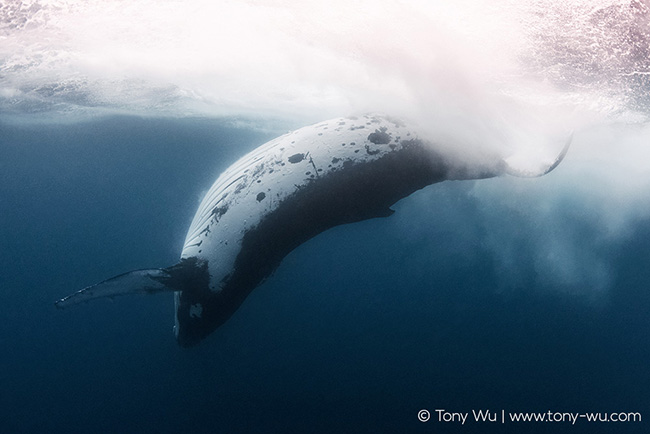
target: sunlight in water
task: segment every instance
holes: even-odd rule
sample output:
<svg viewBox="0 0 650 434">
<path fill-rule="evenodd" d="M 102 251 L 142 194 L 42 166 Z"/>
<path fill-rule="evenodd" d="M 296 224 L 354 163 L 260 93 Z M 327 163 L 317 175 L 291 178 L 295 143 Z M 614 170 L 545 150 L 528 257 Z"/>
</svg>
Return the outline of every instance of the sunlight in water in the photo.
<svg viewBox="0 0 650 434">
<path fill-rule="evenodd" d="M 634 0 L 419 1 L 318 1 L 296 2 L 254 0 L 237 2 L 122 1 L 79 2 L 60 0 L 9 1 L 0 6 L 0 108 L 7 113 L 77 114 L 108 111 L 171 115 L 246 115 L 296 119 L 303 123 L 351 112 L 376 110 L 417 117 L 441 111 L 462 117 L 485 113 L 505 105 L 559 106 L 592 114 L 621 115 L 632 110 L 646 114 L 648 107 L 648 8 L 645 2 Z"/>
<path fill-rule="evenodd" d="M 346 1 L 342 0 L 293 2 L 274 0 L 223 1 L 112 1 L 18 0 L 0 4 L 0 112 L 21 121 L 70 120 L 110 113 L 176 117 L 195 116 L 265 119 L 292 128 L 337 116 L 372 111 L 416 119 L 440 145 L 456 148 L 470 158 L 478 146 L 495 149 L 523 166 L 552 158 L 573 133 L 573 145 L 562 168 L 553 173 L 556 184 L 541 180 L 519 195 L 522 184 L 504 180 L 504 184 L 478 183 L 475 192 L 486 221 L 496 221 L 509 209 L 534 231 L 542 232 L 535 245 L 539 274 L 569 281 L 597 280 L 602 288 L 609 282 L 607 262 L 592 246 L 578 245 L 556 227 L 566 225 L 568 204 L 581 210 L 600 237 L 625 237 L 629 223 L 650 213 L 647 195 L 650 173 L 646 165 L 650 135 L 645 123 L 650 109 L 650 11 L 647 0 L 566 0 Z M 507 232 L 488 239 L 504 269 L 510 268 L 517 235 Z"/>
</svg>

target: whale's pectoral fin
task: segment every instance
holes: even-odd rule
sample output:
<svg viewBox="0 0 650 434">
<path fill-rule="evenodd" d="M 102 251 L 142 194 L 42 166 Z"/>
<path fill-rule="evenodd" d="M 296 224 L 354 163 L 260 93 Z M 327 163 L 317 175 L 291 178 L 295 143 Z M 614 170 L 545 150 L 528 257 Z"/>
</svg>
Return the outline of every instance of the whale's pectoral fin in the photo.
<svg viewBox="0 0 650 434">
<path fill-rule="evenodd" d="M 55 302 L 56 308 L 62 308 L 100 298 L 112 298 L 117 296 L 140 293 L 151 294 L 162 292 L 168 292 L 178 290 L 169 284 L 171 276 L 170 270 L 174 267 L 170 267 L 167 269 L 149 269 L 137 270 L 122 274 L 106 280 L 97 284 L 82 289 Z"/>
<path fill-rule="evenodd" d="M 535 177 L 539 177 L 547 174 L 556 168 L 562 161 L 566 155 L 572 141 L 573 134 L 571 134 L 564 147 L 551 164 L 545 165 L 534 169 L 528 168 L 524 168 L 514 167 L 516 166 L 511 159 L 505 160 L 506 166 L 506 173 L 513 176 L 530 178 Z"/>
</svg>

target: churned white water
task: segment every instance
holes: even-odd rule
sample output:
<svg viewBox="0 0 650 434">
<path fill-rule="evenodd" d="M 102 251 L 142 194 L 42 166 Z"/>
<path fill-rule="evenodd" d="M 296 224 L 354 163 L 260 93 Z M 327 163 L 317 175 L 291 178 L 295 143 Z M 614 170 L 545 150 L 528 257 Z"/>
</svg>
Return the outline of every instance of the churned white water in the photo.
<svg viewBox="0 0 650 434">
<path fill-rule="evenodd" d="M 226 117 L 259 124 L 264 120 L 292 129 L 327 118 L 371 111 L 417 119 L 443 145 L 458 148 L 469 156 L 476 147 L 490 147 L 526 166 L 553 157 L 572 134 L 572 146 L 564 163 L 546 179 L 523 181 L 506 178 L 490 183 L 476 183 L 473 193 L 490 228 L 486 244 L 492 246 L 508 280 L 517 279 L 515 247 L 524 235 L 508 231 L 494 231 L 496 221 L 520 218 L 536 236 L 527 241 L 535 257 L 539 275 L 576 286 L 605 289 L 611 279 L 607 255 L 601 256 L 595 246 L 573 240 L 572 225 L 589 225 L 597 235 L 594 243 L 628 238 L 631 224 L 650 215 L 649 127 L 646 120 L 650 111 L 650 10 L 647 0 L 542 0 L 280 1 L 125 1 L 6 0 L 0 4 L 0 117 L 23 122 L 70 121 L 111 113 L 153 116 L 187 116 Z"/>
</svg>

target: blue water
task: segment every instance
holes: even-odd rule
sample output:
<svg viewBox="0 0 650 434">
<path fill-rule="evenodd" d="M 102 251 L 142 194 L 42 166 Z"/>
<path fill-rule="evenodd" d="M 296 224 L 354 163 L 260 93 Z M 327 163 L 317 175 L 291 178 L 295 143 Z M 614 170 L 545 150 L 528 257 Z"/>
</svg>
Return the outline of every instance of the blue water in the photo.
<svg viewBox="0 0 650 434">
<path fill-rule="evenodd" d="M 573 294 L 537 275 L 534 260 L 523 247 L 518 263 L 519 285 L 504 286 L 493 250 L 483 242 L 489 231 L 523 231 L 520 220 L 504 212 L 502 222 L 483 224 L 471 182 L 449 182 L 428 187 L 397 204 L 395 216 L 333 228 L 293 251 L 269 280 L 253 292 L 234 317 L 199 346 L 190 350 L 178 348 L 172 335 L 173 305 L 172 295 L 124 297 L 57 311 L 52 301 L 78 289 L 131 269 L 167 266 L 177 262 L 186 231 L 201 197 L 221 171 L 243 154 L 281 132 L 239 129 L 224 121 L 193 119 L 176 120 L 114 117 L 69 124 L 30 125 L 0 124 L 0 305 L 2 356 L 0 375 L 0 433 L 209 433 L 550 432 L 554 433 L 649 432 L 650 392 L 650 269 L 650 221 L 639 219 L 625 242 L 599 243 L 613 270 L 606 294 L 597 299 Z M 468 421 L 464 426 L 436 421 L 435 408 L 464 413 L 472 410 L 560 412 L 641 412 L 641 423 L 482 423 Z M 576 215 L 573 220 L 557 223 L 568 225 L 578 242 L 593 243 L 590 227 Z M 418 422 L 417 411 L 426 408 L 434 414 L 428 423 Z"/>
</svg>

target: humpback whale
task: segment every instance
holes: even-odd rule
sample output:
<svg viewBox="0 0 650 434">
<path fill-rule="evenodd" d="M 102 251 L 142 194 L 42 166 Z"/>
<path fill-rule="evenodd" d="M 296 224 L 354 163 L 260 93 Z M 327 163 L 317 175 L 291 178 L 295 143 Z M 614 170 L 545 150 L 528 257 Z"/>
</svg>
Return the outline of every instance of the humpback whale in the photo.
<svg viewBox="0 0 650 434">
<path fill-rule="evenodd" d="M 485 153 L 470 159 L 464 158 L 432 142 L 402 121 L 388 116 L 370 115 L 337 118 L 299 129 L 272 140 L 242 157 L 221 174 L 203 199 L 190 225 L 179 262 L 167 268 L 137 270 L 117 276 L 76 292 L 55 302 L 56 307 L 61 308 L 98 298 L 137 293 L 173 292 L 175 299 L 175 335 L 179 346 L 189 347 L 197 344 L 227 320 L 251 292 L 273 273 L 287 254 L 307 240 L 332 227 L 378 217 L 387 217 L 392 214 L 391 205 L 428 185 L 447 180 L 483 179 L 508 174 L 519 176 L 541 176 L 553 170 L 563 159 L 568 149 L 568 142 L 555 160 L 534 172 L 518 170 L 496 154 Z"/>
</svg>

